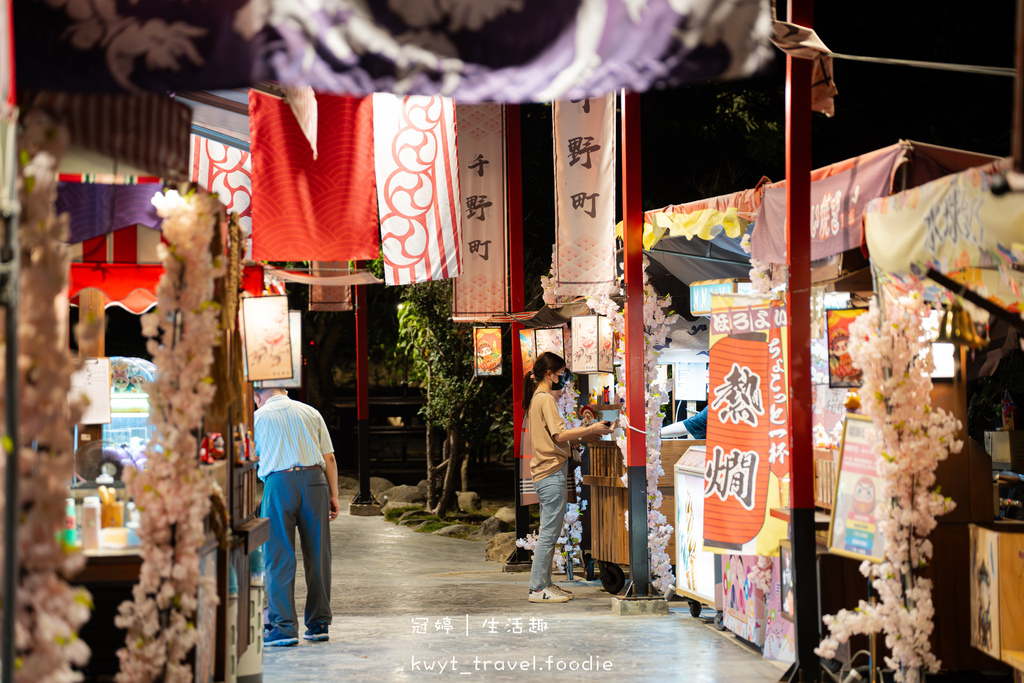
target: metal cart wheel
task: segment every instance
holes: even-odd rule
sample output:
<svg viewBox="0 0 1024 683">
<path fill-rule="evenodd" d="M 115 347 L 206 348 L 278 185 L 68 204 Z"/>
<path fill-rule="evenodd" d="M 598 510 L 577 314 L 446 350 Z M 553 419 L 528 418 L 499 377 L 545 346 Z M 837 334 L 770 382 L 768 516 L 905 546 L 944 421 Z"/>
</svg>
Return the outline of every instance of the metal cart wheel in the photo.
<svg viewBox="0 0 1024 683">
<path fill-rule="evenodd" d="M 621 567 L 615 563 L 599 561 L 600 578 L 602 585 L 607 592 L 613 595 L 617 595 L 622 590 L 625 585 L 625 575 Z"/>
<path fill-rule="evenodd" d="M 722 612 L 718 612 L 714 618 L 714 624 L 717 630 L 721 631 L 725 631 L 724 621 Z"/>
<path fill-rule="evenodd" d="M 701 614 L 703 605 L 699 601 L 693 600 L 689 600 L 689 609 L 690 613 L 693 618 L 699 618 Z"/>
</svg>

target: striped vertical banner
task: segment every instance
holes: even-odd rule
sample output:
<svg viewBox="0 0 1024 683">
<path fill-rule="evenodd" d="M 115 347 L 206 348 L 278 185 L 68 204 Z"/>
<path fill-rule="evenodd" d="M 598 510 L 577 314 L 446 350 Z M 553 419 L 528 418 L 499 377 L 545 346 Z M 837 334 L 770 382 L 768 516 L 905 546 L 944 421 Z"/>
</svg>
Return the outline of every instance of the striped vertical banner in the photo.
<svg viewBox="0 0 1024 683">
<path fill-rule="evenodd" d="M 616 131 L 614 94 L 575 101 L 556 101 L 553 106 L 555 183 L 556 251 L 555 266 L 556 294 L 561 297 L 614 293 L 616 289 L 615 248 L 615 195 L 616 158 L 615 149 Z"/>
<path fill-rule="evenodd" d="M 170 181 L 189 181 L 189 154 L 191 119 L 191 108 L 168 97 L 148 94 L 121 95 L 74 94 L 59 92 L 40 92 L 31 97 L 32 106 L 42 108 L 69 127 L 72 142 Z"/>
<path fill-rule="evenodd" d="M 450 98 L 421 96 L 400 97 L 389 94 L 373 94 L 374 154 L 382 251 L 386 281 L 389 285 L 414 283 L 457 277 L 462 271 L 461 235 L 462 219 L 454 104 Z"/>
<path fill-rule="evenodd" d="M 452 317 L 457 323 L 483 320 L 509 311 L 507 231 L 507 198 L 505 154 L 505 109 L 501 104 L 456 105 L 458 125 L 459 186 L 461 190 L 463 272 L 454 282 Z"/>
<path fill-rule="evenodd" d="M 704 550 L 750 555 L 774 555 L 786 533 L 786 524 L 769 516 L 768 509 L 779 506 L 782 467 L 772 469 L 772 415 L 778 420 L 778 406 L 772 395 L 772 386 L 779 387 L 782 380 L 771 375 L 771 351 L 773 338 L 779 340 L 785 323 L 785 309 L 773 306 L 771 301 L 755 297 L 712 295 L 710 342 L 710 375 L 708 401 L 704 504 Z"/>
</svg>

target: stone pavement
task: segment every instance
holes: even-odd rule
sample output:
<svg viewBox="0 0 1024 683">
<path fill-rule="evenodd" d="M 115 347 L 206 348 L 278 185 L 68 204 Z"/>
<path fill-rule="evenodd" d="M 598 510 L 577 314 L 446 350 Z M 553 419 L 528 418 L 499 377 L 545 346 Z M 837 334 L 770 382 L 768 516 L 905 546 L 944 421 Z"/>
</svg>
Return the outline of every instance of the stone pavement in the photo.
<svg viewBox="0 0 1024 683">
<path fill-rule="evenodd" d="M 527 601 L 528 574 L 504 574 L 499 564 L 484 560 L 484 543 L 420 534 L 375 517 L 351 517 L 343 513 L 332 525 L 333 571 L 332 598 L 333 622 L 328 643 L 308 643 L 300 639 L 299 647 L 265 649 L 264 680 L 270 683 L 315 683 L 331 681 L 396 681 L 464 678 L 483 681 L 562 680 L 575 679 L 621 681 L 636 677 L 654 681 L 749 683 L 778 681 L 785 669 L 762 659 L 759 653 L 689 615 L 687 603 L 674 601 L 669 615 L 656 617 L 619 617 L 611 615 L 611 598 L 597 581 L 565 581 L 563 576 L 554 576 L 557 583 L 572 590 L 577 599 L 563 604 L 532 604 Z M 297 611 L 301 616 L 306 595 L 300 560 L 296 588 Z"/>
</svg>

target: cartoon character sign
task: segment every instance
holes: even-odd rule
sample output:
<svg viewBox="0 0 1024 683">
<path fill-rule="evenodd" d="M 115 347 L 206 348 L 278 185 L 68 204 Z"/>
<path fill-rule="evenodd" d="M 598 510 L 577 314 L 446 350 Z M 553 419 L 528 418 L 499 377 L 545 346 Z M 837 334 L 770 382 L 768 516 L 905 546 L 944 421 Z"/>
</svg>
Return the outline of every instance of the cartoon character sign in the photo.
<svg viewBox="0 0 1024 683">
<path fill-rule="evenodd" d="M 875 488 L 874 481 L 868 477 L 861 477 L 857 482 L 854 490 L 852 508 L 855 513 L 866 515 L 873 515 L 875 504 Z"/>
<path fill-rule="evenodd" d="M 474 329 L 475 367 L 477 376 L 500 376 L 502 372 L 502 361 L 501 328 L 487 328 L 479 327 Z"/>
<path fill-rule="evenodd" d="M 850 332 L 848 326 L 867 309 L 841 309 L 827 311 L 828 341 L 829 385 L 833 388 L 856 388 L 861 386 L 863 381 L 862 371 L 854 365 L 849 350 Z"/>
<path fill-rule="evenodd" d="M 869 559 L 877 562 L 882 560 L 884 540 L 878 522 L 887 513 L 884 504 L 880 506 L 878 497 L 881 481 L 878 474 L 879 448 L 877 444 L 875 427 L 869 418 L 852 414 L 847 416 L 845 423 L 828 545 L 831 552 L 860 559 Z"/>
</svg>

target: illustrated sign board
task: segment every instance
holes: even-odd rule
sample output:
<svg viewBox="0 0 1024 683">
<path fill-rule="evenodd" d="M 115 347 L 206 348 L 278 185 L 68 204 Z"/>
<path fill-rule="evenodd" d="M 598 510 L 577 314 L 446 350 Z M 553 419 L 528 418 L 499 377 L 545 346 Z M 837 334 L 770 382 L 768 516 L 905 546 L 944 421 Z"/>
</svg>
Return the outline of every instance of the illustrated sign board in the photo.
<svg viewBox="0 0 1024 683">
<path fill-rule="evenodd" d="M 301 310 L 289 310 L 289 330 L 291 350 L 291 359 L 292 375 L 289 379 L 273 380 L 267 380 L 257 383 L 261 388 L 301 388 L 301 339 L 302 335 L 301 328 Z"/>
<path fill-rule="evenodd" d="M 886 513 L 880 496 L 882 480 L 878 472 L 880 453 L 879 447 L 875 440 L 875 429 L 871 419 L 862 415 L 847 415 L 844 428 L 828 542 L 829 551 L 835 554 L 876 562 L 882 561 L 884 554 L 884 540 L 878 525 Z"/>
</svg>

